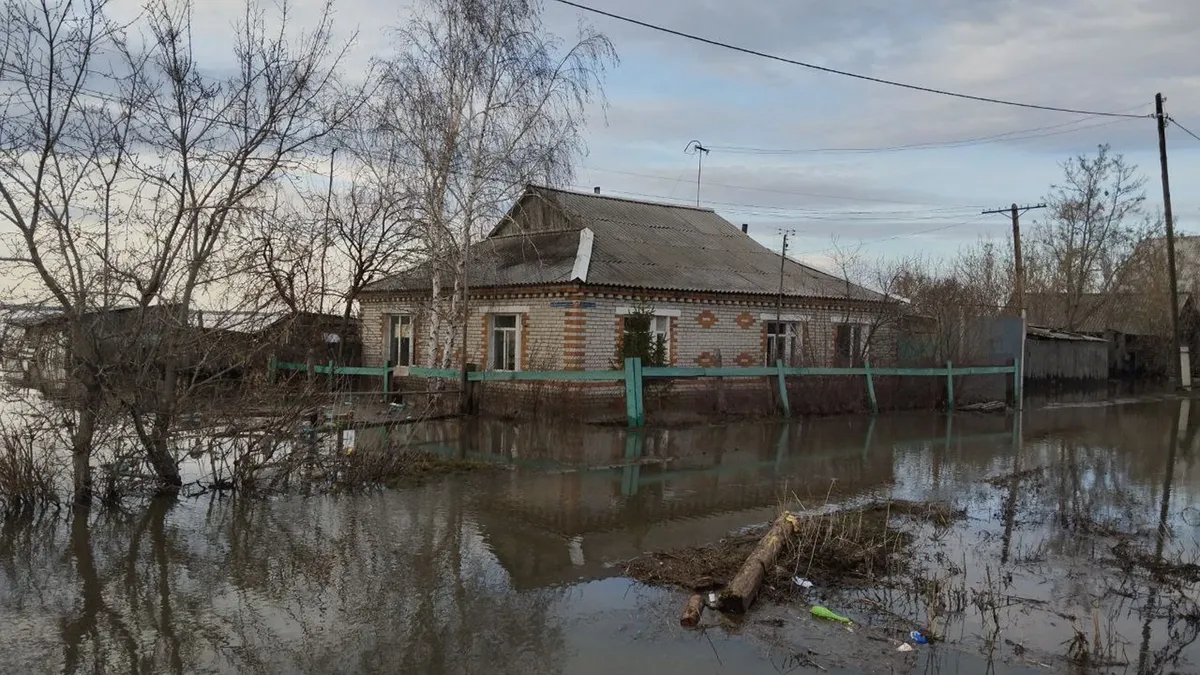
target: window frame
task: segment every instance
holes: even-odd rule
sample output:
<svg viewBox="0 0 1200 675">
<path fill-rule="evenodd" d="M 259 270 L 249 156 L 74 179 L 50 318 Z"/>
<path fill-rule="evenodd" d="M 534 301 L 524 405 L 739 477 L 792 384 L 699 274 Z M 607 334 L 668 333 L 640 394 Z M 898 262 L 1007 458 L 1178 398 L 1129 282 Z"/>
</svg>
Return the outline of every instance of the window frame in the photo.
<svg viewBox="0 0 1200 675">
<path fill-rule="evenodd" d="M 862 367 L 868 356 L 865 340 L 867 333 L 867 324 L 861 322 L 843 321 L 835 324 L 834 345 L 835 352 L 834 357 L 840 362 L 845 361 L 849 367 Z M 839 333 L 844 326 L 850 331 L 849 340 L 850 355 L 842 355 L 839 341 Z"/>
<path fill-rule="evenodd" d="M 800 367 L 803 350 L 803 322 L 783 318 L 778 321 L 773 319 L 764 321 L 765 343 L 765 366 L 774 366 L 780 358 L 772 347 L 779 340 L 780 334 L 777 329 L 782 325 L 785 331 L 783 335 L 785 346 L 789 354 L 782 358 L 786 367 Z M 775 328 L 774 333 L 771 328 Z"/>
<path fill-rule="evenodd" d="M 388 314 L 387 329 L 387 361 L 392 367 L 401 366 L 411 366 L 415 364 L 415 323 L 412 314 L 408 313 Z M 408 358 L 406 363 L 400 363 L 401 349 L 399 339 L 406 336 L 408 340 Z M 397 331 L 400 326 L 407 326 L 407 336 L 398 335 Z"/>
<path fill-rule="evenodd" d="M 503 312 L 489 314 L 488 349 L 488 370 L 502 372 L 519 372 L 522 368 L 521 357 L 522 335 L 523 322 L 519 313 Z M 500 355 L 496 348 L 496 338 L 498 333 L 513 333 L 511 361 L 513 368 L 497 367 L 498 359 Z M 514 319 L 513 326 L 497 326 L 497 319 L 510 317 Z M 507 352 L 508 342 L 505 338 L 504 343 Z M 507 366 L 507 358 L 502 365 Z"/>
<path fill-rule="evenodd" d="M 672 363 L 672 357 L 671 340 L 672 330 L 671 319 L 675 317 L 671 314 L 662 313 L 664 314 L 655 313 L 652 317 L 651 324 L 651 350 L 655 347 L 659 335 L 663 335 L 664 347 L 664 357 L 667 364 Z M 628 333 L 626 323 L 631 315 L 629 314 L 621 314 L 621 338 L 623 341 Z M 662 330 L 659 330 L 659 322 L 662 321 Z"/>
</svg>

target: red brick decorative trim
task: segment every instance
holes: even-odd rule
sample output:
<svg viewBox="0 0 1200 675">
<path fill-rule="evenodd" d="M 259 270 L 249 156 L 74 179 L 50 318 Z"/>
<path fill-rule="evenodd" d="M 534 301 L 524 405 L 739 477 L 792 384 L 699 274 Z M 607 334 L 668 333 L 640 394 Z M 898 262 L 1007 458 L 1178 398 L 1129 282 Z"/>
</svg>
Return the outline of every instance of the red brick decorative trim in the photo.
<svg viewBox="0 0 1200 675">
<path fill-rule="evenodd" d="M 568 309 L 565 313 L 563 333 L 563 369 L 568 370 L 583 370 L 586 357 L 586 335 L 587 313 L 585 309 Z"/>
<path fill-rule="evenodd" d="M 737 317 L 736 322 L 738 326 L 745 330 L 751 329 L 755 325 L 756 320 L 753 314 L 747 311 L 744 311 Z"/>
<path fill-rule="evenodd" d="M 488 333 L 490 317 L 486 312 L 481 316 L 481 348 L 480 352 L 481 362 L 478 366 L 481 370 L 490 370 L 490 364 L 488 360 L 490 343 Z"/>
<path fill-rule="evenodd" d="M 752 352 L 744 351 L 737 356 L 735 360 L 736 364 L 741 367 L 753 367 L 759 360 Z"/>
<path fill-rule="evenodd" d="M 695 358 L 696 364 L 701 367 L 716 367 L 718 360 L 715 354 L 709 351 L 705 351 Z"/>
<path fill-rule="evenodd" d="M 696 322 L 702 327 L 708 329 L 716 325 L 719 321 L 718 317 L 711 311 L 706 309 L 699 313 L 696 318 Z"/>
<path fill-rule="evenodd" d="M 674 366 L 677 364 L 678 352 L 678 318 L 673 316 L 669 318 L 669 352 L 668 357 L 670 366 Z"/>
<path fill-rule="evenodd" d="M 517 365 L 517 370 L 525 370 L 529 369 L 529 346 L 531 341 L 529 338 L 529 313 L 521 313 L 519 316 L 518 334 L 520 343 L 520 361 Z"/>
</svg>

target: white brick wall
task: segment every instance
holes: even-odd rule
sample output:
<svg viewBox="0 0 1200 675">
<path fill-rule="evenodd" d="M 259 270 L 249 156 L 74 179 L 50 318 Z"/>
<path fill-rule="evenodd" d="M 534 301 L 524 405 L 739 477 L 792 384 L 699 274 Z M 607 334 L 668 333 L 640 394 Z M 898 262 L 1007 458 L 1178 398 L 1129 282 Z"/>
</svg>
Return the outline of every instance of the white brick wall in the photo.
<svg viewBox="0 0 1200 675">
<path fill-rule="evenodd" d="M 764 355 L 763 315 L 774 317 L 777 308 L 773 302 L 727 301 L 717 298 L 696 301 L 656 300 L 643 303 L 653 308 L 679 314 L 671 323 L 673 332 L 671 362 L 677 366 L 715 365 L 718 353 L 722 364 L 726 367 L 763 365 Z M 485 298 L 473 299 L 468 332 L 468 359 L 487 368 L 483 341 L 487 332 L 485 316 L 500 311 L 522 314 L 522 369 L 554 370 L 564 368 L 563 341 L 568 299 L 565 295 Z M 637 306 L 641 303 L 625 295 L 587 294 L 580 299 L 581 306 L 572 310 L 585 313 L 586 355 L 583 368 L 601 371 L 612 367 L 617 356 L 618 310 Z M 873 318 L 861 313 L 812 305 L 784 304 L 783 319 L 797 318 L 807 325 L 803 350 L 805 364 L 819 366 L 835 364 L 835 324 L 848 321 L 866 324 L 863 329 L 865 335 Z M 417 364 L 427 364 L 428 346 L 426 316 L 417 300 L 362 301 L 362 329 L 365 365 L 383 364 L 383 315 L 411 313 L 415 318 Z M 883 366 L 894 358 L 894 331 L 884 324 L 872 339 L 871 360 Z"/>
<path fill-rule="evenodd" d="M 559 297 L 539 296 L 472 300 L 467 333 L 468 360 L 486 368 L 484 342 L 490 329 L 487 318 L 494 313 L 513 313 L 521 315 L 520 345 L 523 371 L 535 368 L 553 370 L 562 368 L 563 330 L 566 308 L 551 306 L 564 300 Z M 414 329 L 417 365 L 425 365 L 429 359 L 428 319 L 424 304 L 412 299 L 375 300 L 370 299 L 362 301 L 362 320 L 364 347 L 364 365 L 381 365 L 386 355 L 383 343 L 385 336 L 385 317 L 396 314 L 412 314 L 415 319 Z M 460 335 L 456 334 L 453 363 L 457 364 Z"/>
</svg>

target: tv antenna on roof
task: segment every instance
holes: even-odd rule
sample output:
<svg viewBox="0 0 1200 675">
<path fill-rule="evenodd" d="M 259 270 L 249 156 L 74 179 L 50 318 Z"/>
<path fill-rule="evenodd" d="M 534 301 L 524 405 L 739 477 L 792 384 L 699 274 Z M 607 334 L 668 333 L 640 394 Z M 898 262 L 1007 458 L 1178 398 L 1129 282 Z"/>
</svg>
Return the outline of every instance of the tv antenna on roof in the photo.
<svg viewBox="0 0 1200 675">
<path fill-rule="evenodd" d="M 700 207 L 700 193 L 703 157 L 711 151 L 702 145 L 700 141 L 696 140 L 691 140 L 685 148 L 685 153 L 690 154 L 694 152 L 698 157 L 697 183 L 696 188 L 696 206 Z"/>
</svg>

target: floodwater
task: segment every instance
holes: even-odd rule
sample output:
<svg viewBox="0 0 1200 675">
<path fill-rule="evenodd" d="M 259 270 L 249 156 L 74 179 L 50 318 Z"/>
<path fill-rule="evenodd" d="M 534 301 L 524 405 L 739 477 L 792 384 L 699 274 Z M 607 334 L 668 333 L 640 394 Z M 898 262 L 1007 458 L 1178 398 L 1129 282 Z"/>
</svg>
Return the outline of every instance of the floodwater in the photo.
<svg viewBox="0 0 1200 675">
<path fill-rule="evenodd" d="M 497 423 L 448 424 L 416 430 L 411 441 L 438 452 L 495 462 L 506 470 L 443 478 L 421 487 L 336 496 L 294 496 L 260 500 L 212 496 L 93 511 L 85 518 L 49 512 L 7 519 L 0 526 L 0 673 L 687 673 L 964 673 L 1111 672 L 1147 674 L 1200 671 L 1195 578 L 1147 571 L 1200 560 L 1200 457 L 1196 449 L 1200 412 L 1187 401 L 1162 400 L 1118 405 L 1079 405 L 1029 411 L 1018 421 L 1002 415 L 903 415 L 644 431 Z M 887 640 L 864 646 L 808 616 L 808 605 L 754 608 L 745 623 L 689 632 L 677 625 L 685 594 L 624 579 L 620 562 L 648 551 L 711 543 L 732 530 L 768 521 L 782 501 L 812 508 L 876 498 L 949 501 L 968 510 L 968 519 L 950 528 L 918 532 L 915 573 L 958 599 L 941 608 L 934 593 L 894 586 L 842 592 L 820 589 L 822 602 L 866 624 L 888 615 L 930 628 L 944 640 L 903 655 Z M 357 449 L 398 433 L 367 430 L 353 434 Z"/>
</svg>

